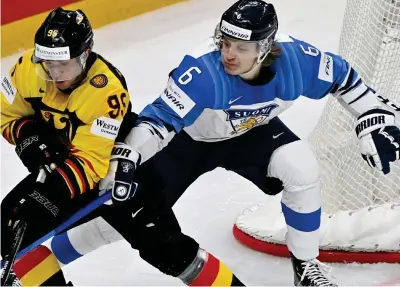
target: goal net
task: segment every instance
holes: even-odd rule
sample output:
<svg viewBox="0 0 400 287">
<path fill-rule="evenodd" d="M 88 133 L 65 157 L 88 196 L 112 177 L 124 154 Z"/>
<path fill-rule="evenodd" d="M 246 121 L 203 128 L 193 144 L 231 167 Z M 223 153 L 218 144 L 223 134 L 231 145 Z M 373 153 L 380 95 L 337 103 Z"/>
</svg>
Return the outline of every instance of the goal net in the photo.
<svg viewBox="0 0 400 287">
<path fill-rule="evenodd" d="M 355 120 L 340 104 L 336 99 L 330 96 L 316 127 L 308 139 L 319 161 L 323 190 L 323 212 L 320 243 L 321 255 L 320 259 L 325 261 L 392 262 L 400 262 L 400 163 L 391 164 L 391 173 L 387 176 L 369 167 L 362 158 L 359 151 L 358 141 L 354 132 Z M 359 73 L 368 85 L 393 102 L 400 105 L 400 0 L 348 0 L 346 8 L 340 42 L 339 54 L 345 58 Z M 272 254 L 287 256 L 287 251 L 279 244 L 284 244 L 286 227 L 279 203 L 280 197 L 269 199 L 267 203 L 251 207 L 243 212 L 239 217 L 234 228 L 234 233 L 237 239 L 253 248 Z"/>
</svg>

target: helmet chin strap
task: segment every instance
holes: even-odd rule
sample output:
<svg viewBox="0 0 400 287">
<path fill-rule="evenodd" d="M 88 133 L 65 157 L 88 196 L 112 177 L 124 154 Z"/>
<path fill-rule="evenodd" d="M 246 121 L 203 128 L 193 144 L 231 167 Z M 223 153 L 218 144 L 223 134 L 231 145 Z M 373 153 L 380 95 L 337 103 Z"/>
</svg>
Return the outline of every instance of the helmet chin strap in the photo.
<svg viewBox="0 0 400 287">
<path fill-rule="evenodd" d="M 259 68 L 261 64 L 262 63 L 255 60 L 251 68 L 247 71 L 238 75 L 245 80 L 249 80 L 254 79 L 257 75 L 259 71 Z"/>
<path fill-rule="evenodd" d="M 245 80 L 250 80 L 256 78 L 254 77 L 258 75 L 260 69 L 259 69 L 262 63 L 268 54 L 268 52 L 264 53 L 260 53 L 256 60 L 254 62 L 251 68 L 247 71 L 238 75 Z"/>
</svg>

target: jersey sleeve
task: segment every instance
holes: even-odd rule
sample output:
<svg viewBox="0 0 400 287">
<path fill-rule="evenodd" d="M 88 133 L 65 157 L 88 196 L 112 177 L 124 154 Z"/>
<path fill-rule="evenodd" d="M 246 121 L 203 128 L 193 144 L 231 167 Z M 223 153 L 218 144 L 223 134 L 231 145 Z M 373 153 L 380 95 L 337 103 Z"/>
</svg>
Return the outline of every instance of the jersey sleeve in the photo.
<svg viewBox="0 0 400 287">
<path fill-rule="evenodd" d="M 96 102 L 89 101 L 83 105 L 79 111 L 78 116 L 83 122 L 77 129 L 74 137 L 71 143 L 70 156 L 65 162 L 63 167 L 58 170 L 69 187 L 73 196 L 79 193 L 83 193 L 94 188 L 98 181 L 106 176 L 113 146 L 119 131 L 122 120 L 130 108 L 130 100 L 129 93 L 122 88 L 93 90 L 90 88 L 80 96 L 83 98 L 91 93 L 93 99 L 97 98 Z M 102 101 L 98 100 L 101 97 Z"/>
<path fill-rule="evenodd" d="M 151 104 L 145 107 L 139 116 L 134 126 L 125 139 L 125 143 L 130 146 L 141 155 L 141 163 L 143 163 L 165 147 L 170 141 L 176 133 L 180 132 L 184 127 L 189 126 L 196 120 L 205 109 L 213 107 L 215 95 L 214 82 L 204 62 L 191 56 L 186 56 L 178 67 L 171 72 L 166 88 L 160 96 Z"/>
<path fill-rule="evenodd" d="M 331 94 L 338 99 L 340 103 L 354 115 L 357 116 L 370 109 L 377 107 L 384 107 L 378 99 L 374 90 L 367 86 L 357 72 L 346 60 L 339 56 L 328 52 L 323 52 L 311 45 L 303 41 L 294 40 L 294 49 L 299 63 L 301 67 L 304 86 L 302 95 L 312 99 L 319 99 Z"/>
<path fill-rule="evenodd" d="M 297 73 L 302 78 L 293 80 L 302 82 L 302 95 L 312 99 L 319 99 L 324 97 L 330 93 L 336 85 L 340 85 L 345 79 L 349 69 L 348 63 L 342 57 L 330 53 L 326 53 L 321 51 L 309 43 L 292 38 L 293 42 L 286 46 L 285 51 L 291 56 L 292 70 L 296 73 L 297 69 L 302 72 Z"/>
<path fill-rule="evenodd" d="M 190 56 L 186 56 L 178 67 L 174 69 L 170 75 L 167 85 L 162 94 L 151 104 L 145 107 L 139 116 L 139 120 L 144 118 L 158 126 L 167 128 L 176 132 L 180 132 L 184 127 L 189 126 L 198 118 L 205 108 L 211 108 L 214 102 L 213 100 L 215 92 L 212 78 L 203 62 Z"/>
<path fill-rule="evenodd" d="M 15 140 L 18 136 L 23 125 L 29 122 L 28 117 L 34 115 L 34 111 L 29 103 L 23 97 L 24 93 L 25 81 L 29 81 L 28 76 L 22 63 L 22 56 L 15 65 L 11 69 L 8 75 L 3 76 L 1 80 L 1 131 L 4 138 L 11 144 L 15 145 Z"/>
</svg>

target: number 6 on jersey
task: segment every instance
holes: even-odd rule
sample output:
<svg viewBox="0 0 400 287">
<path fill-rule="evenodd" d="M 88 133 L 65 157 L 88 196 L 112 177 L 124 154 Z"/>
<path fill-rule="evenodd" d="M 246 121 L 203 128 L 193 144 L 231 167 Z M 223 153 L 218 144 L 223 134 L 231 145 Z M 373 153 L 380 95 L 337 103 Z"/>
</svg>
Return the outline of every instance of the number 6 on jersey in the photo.
<svg viewBox="0 0 400 287">
<path fill-rule="evenodd" d="M 183 85 L 185 85 L 192 81 L 193 76 L 191 72 L 194 70 L 195 71 L 199 74 L 201 74 L 201 70 L 197 67 L 190 67 L 187 71 L 182 74 L 178 79 L 178 82 Z"/>
</svg>

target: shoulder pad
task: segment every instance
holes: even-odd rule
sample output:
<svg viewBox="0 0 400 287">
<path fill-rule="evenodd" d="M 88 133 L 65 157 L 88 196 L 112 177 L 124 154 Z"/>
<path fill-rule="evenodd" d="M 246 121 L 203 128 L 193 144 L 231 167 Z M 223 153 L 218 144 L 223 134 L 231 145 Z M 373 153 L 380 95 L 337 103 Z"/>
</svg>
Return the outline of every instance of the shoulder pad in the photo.
<svg viewBox="0 0 400 287">
<path fill-rule="evenodd" d="M 280 43 L 289 42 L 294 42 L 292 37 L 287 34 L 277 34 L 275 38 L 276 42 Z"/>
</svg>

